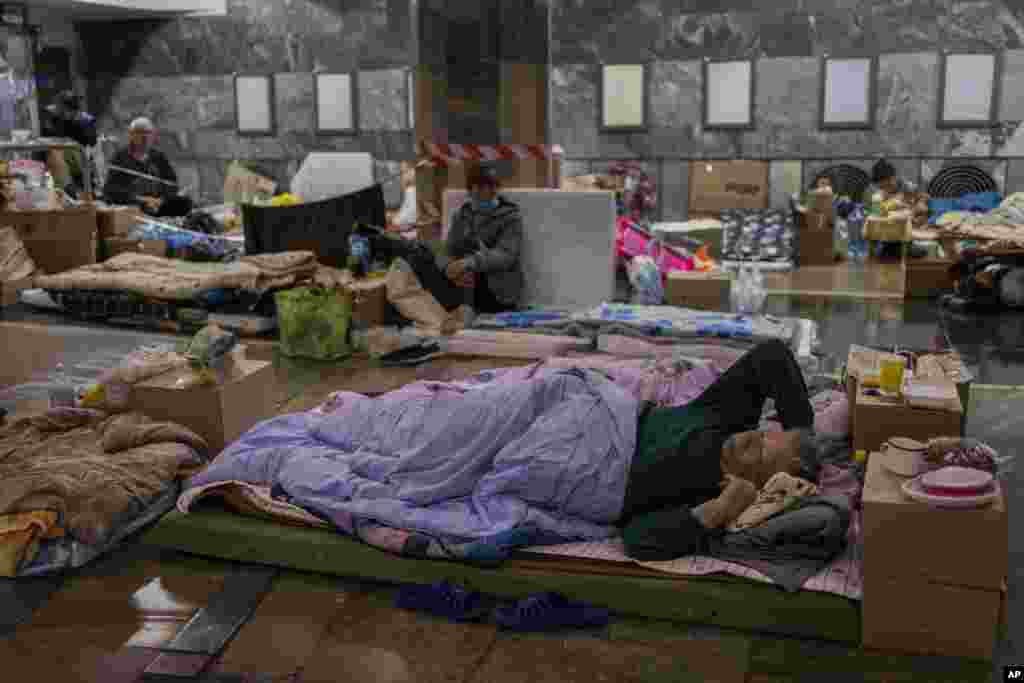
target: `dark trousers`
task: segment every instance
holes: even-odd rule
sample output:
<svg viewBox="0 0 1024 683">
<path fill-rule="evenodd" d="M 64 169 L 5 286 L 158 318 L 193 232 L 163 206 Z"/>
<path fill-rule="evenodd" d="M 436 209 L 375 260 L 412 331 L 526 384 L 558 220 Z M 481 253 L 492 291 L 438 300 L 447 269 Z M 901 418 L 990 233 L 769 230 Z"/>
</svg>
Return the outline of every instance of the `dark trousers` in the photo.
<svg viewBox="0 0 1024 683">
<path fill-rule="evenodd" d="M 699 552 L 713 532 L 704 528 L 691 514 L 691 508 L 716 497 L 723 477 L 720 464 L 723 443 L 732 434 L 757 429 L 766 399 L 772 397 L 786 430 L 812 427 L 814 417 L 803 375 L 790 349 L 781 341 L 764 342 L 747 353 L 691 404 L 678 408 L 651 408 L 641 418 L 638 436 L 638 450 L 630 471 L 621 522 L 627 551 L 632 557 L 651 560 L 668 559 Z M 673 421 L 699 423 L 692 429 L 681 431 L 679 440 L 666 442 L 662 435 L 673 433 Z M 652 441 L 657 444 L 655 448 L 643 448 Z"/>
<path fill-rule="evenodd" d="M 193 210 L 193 202 L 189 197 L 182 195 L 170 196 L 165 198 L 160 208 L 156 214 L 157 217 L 181 217 L 186 216 Z"/>
<path fill-rule="evenodd" d="M 481 314 L 495 314 L 510 311 L 515 309 L 515 307 L 501 302 L 494 294 L 489 285 L 487 276 L 484 274 L 477 274 L 476 285 L 473 294 L 473 308 L 476 313 Z"/>
<path fill-rule="evenodd" d="M 772 398 L 785 430 L 808 428 L 813 427 L 814 416 L 803 374 L 792 352 L 786 344 L 777 340 L 762 343 L 739 359 L 731 368 L 706 389 L 697 401 L 715 415 L 717 423 L 731 434 L 756 429 L 760 421 L 766 399 Z"/>
</svg>

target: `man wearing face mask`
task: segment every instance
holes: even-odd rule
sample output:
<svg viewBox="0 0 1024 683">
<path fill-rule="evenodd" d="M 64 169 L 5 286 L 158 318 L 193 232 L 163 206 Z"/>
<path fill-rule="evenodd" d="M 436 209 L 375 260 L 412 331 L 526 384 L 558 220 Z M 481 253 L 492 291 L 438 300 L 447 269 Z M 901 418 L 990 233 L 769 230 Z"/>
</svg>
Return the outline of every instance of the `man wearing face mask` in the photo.
<svg viewBox="0 0 1024 683">
<path fill-rule="evenodd" d="M 516 309 L 520 301 L 523 279 L 519 261 L 523 229 L 519 207 L 499 194 L 499 183 L 493 169 L 475 166 L 467 171 L 467 185 L 470 197 L 454 216 L 446 241 L 447 258 L 442 264 L 447 279 L 457 286 L 472 290 L 472 307 L 478 313 L 494 313 Z"/>
<path fill-rule="evenodd" d="M 176 172 L 165 155 L 154 147 L 156 139 L 156 129 L 149 119 L 141 117 L 131 122 L 129 129 L 129 142 L 127 147 L 117 152 L 109 164 L 110 168 L 103 193 L 106 201 L 112 204 L 138 206 L 150 215 L 164 217 L 185 216 L 192 210 L 191 199 L 180 194 Z"/>
</svg>

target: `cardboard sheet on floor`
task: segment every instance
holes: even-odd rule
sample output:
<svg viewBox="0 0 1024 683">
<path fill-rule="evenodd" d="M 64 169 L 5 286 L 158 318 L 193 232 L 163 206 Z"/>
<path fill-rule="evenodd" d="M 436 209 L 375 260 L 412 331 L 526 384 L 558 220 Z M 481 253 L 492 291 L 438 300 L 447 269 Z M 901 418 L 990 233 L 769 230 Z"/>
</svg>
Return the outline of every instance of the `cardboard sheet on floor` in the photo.
<svg viewBox="0 0 1024 683">
<path fill-rule="evenodd" d="M 590 341 L 586 339 L 553 335 L 475 330 L 462 330 L 447 340 L 447 352 L 460 355 L 483 357 L 527 359 L 543 359 L 562 355 L 571 351 L 585 351 L 590 345 Z"/>
<path fill-rule="evenodd" d="M 520 206 L 524 231 L 521 259 L 525 282 L 523 301 L 525 305 L 548 306 L 595 306 L 613 299 L 615 290 L 615 261 L 614 246 L 616 213 L 613 193 L 597 191 L 573 192 L 541 189 L 506 189 L 502 194 Z M 466 200 L 466 190 L 447 190 L 444 196 L 443 235 L 447 235 L 453 215 Z"/>
</svg>

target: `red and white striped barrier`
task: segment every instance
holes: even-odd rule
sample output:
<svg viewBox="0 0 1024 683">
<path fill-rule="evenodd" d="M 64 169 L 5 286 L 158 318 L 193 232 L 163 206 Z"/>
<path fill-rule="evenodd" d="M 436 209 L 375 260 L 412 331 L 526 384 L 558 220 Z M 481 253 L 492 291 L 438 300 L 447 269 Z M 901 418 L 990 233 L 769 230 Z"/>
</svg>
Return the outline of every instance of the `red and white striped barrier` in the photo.
<svg viewBox="0 0 1024 683">
<path fill-rule="evenodd" d="M 513 145 L 439 144 L 422 140 L 419 144 L 419 156 L 428 158 L 436 165 L 445 167 L 451 162 L 481 162 L 505 160 L 540 160 L 559 159 L 564 156 L 564 149 L 558 145 Z"/>
</svg>

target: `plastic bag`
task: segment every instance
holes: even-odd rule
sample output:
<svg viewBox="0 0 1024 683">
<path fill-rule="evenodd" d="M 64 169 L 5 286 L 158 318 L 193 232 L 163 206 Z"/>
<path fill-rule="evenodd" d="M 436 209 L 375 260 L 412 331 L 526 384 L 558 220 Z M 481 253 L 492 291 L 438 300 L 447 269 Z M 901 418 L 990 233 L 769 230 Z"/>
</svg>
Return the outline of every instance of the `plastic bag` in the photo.
<svg viewBox="0 0 1024 683">
<path fill-rule="evenodd" d="M 416 201 L 417 195 L 416 186 L 413 185 L 406 188 L 403 195 L 403 200 L 396 219 L 396 223 L 404 228 L 417 226 L 417 205 Z"/>
<path fill-rule="evenodd" d="M 634 302 L 641 305 L 660 305 L 664 303 L 664 292 L 660 271 L 652 256 L 637 256 L 628 263 L 628 274 L 630 282 L 635 291 Z"/>
<path fill-rule="evenodd" d="M 351 294 L 343 289 L 337 290 L 303 287 L 276 293 L 276 299 L 280 332 L 280 350 L 286 356 L 310 358 L 320 360 L 335 360 L 348 356 L 351 351 L 348 340 L 353 304 Z"/>
</svg>

